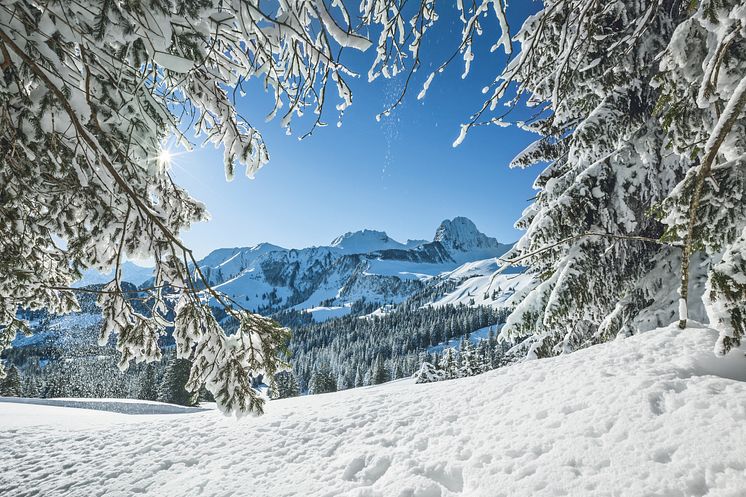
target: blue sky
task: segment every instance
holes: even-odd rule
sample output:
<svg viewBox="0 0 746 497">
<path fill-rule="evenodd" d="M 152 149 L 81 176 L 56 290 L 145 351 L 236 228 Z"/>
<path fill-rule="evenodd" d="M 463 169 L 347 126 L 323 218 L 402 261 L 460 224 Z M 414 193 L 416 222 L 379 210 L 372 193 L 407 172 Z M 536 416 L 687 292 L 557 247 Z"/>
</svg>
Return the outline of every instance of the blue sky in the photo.
<svg viewBox="0 0 746 497">
<path fill-rule="evenodd" d="M 482 231 L 504 242 L 514 242 L 521 234 L 512 226 L 533 195 L 532 182 L 539 171 L 508 169 L 507 163 L 531 141 L 533 136 L 514 128 L 485 127 L 473 129 L 460 147 L 452 148 L 460 126 L 482 102 L 481 89 L 492 81 L 506 61 L 504 52 L 489 53 L 487 49 L 499 36 L 494 23 L 489 24 L 484 42 L 478 44 L 470 75 L 462 80 L 463 62 L 459 59 L 433 82 L 424 101 L 415 99 L 431 68 L 452 52 L 459 42 L 459 28 L 453 19 L 444 19 L 423 46 L 423 63 L 402 105 L 378 123 L 374 118 L 394 100 L 403 85 L 403 78 L 368 83 L 365 75 L 373 53 L 350 54 L 349 63 L 364 76 L 351 82 L 354 103 L 344 114 L 341 127 L 336 127 L 335 101 L 330 100 L 325 116 L 329 127 L 317 129 L 311 137 L 299 142 L 298 138 L 307 128 L 302 120 L 295 123 L 293 136 L 287 136 L 277 120 L 264 123 L 264 116 L 271 110 L 270 101 L 264 94 L 248 93 L 239 104 L 239 111 L 259 126 L 269 148 L 270 162 L 251 180 L 238 172 L 233 182 L 225 182 L 221 151 L 209 146 L 174 158 L 173 177 L 197 199 L 206 203 L 212 219 L 181 235 L 200 257 L 219 247 L 248 246 L 265 241 L 291 248 L 328 244 L 338 234 L 365 228 L 382 230 L 401 242 L 409 238 L 431 239 L 440 221 L 460 215 L 470 217 Z M 538 10 L 538 2 L 521 1 L 507 7 L 514 32 L 529 13 Z"/>
</svg>

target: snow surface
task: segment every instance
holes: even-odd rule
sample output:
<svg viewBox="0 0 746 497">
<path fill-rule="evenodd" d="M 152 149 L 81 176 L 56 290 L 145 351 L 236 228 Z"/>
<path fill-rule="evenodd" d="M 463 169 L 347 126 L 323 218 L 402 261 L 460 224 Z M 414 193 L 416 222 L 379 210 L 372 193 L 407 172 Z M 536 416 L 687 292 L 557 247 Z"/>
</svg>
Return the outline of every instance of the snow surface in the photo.
<svg viewBox="0 0 746 497">
<path fill-rule="evenodd" d="M 351 305 L 346 305 L 342 306 L 321 306 L 308 309 L 305 311 L 311 314 L 315 322 L 322 322 L 334 318 L 342 317 L 350 314 L 351 310 Z"/>
<path fill-rule="evenodd" d="M 345 254 L 361 254 L 388 249 L 403 249 L 407 248 L 405 245 L 389 237 L 385 232 L 366 229 L 354 232 L 348 232 L 336 238 L 331 242 L 330 246 Z"/>
<path fill-rule="evenodd" d="M 515 296 L 521 296 L 524 290 L 530 287 L 534 276 L 524 272 L 523 268 L 507 268 L 500 274 L 495 274 L 500 267 L 499 260 L 494 258 L 465 263 L 452 271 L 443 275 L 442 278 L 460 281 L 458 287 L 431 304 L 435 306 L 464 304 L 465 305 L 486 305 L 496 307 L 511 307 L 519 300 Z M 496 295 L 496 299 L 492 300 L 493 291 Z"/>
<path fill-rule="evenodd" d="M 142 415 L 138 416 L 17 403 L 0 403 L 0 487 L 6 497 L 43 496 L 133 495 L 246 496 L 517 497 L 592 496 L 743 497 L 746 486 L 746 362 L 741 349 L 719 361 L 711 352 L 718 333 L 708 329 L 679 330 L 674 326 L 547 360 L 530 361 L 464 379 L 419 385 L 407 380 L 336 393 L 269 402 L 265 416 L 237 421 L 209 411 L 178 415 Z"/>
</svg>

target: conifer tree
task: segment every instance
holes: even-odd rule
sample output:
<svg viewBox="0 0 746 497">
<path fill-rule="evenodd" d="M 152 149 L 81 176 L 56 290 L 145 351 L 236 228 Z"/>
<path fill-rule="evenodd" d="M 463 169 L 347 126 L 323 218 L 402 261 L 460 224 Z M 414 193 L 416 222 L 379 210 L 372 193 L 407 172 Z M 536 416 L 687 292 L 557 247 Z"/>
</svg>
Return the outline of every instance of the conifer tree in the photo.
<svg viewBox="0 0 746 497">
<path fill-rule="evenodd" d="M 460 377 L 458 361 L 458 355 L 455 349 L 451 347 L 444 348 L 440 362 L 440 367 L 444 373 L 444 379 L 454 379 Z"/>
<path fill-rule="evenodd" d="M 20 397 L 22 392 L 21 387 L 21 381 L 19 372 L 15 365 L 11 365 L 7 370 L 5 378 L 0 379 L 0 396 L 9 397 Z"/>
<path fill-rule="evenodd" d="M 459 352 L 459 375 L 463 377 L 477 375 L 480 371 L 480 364 L 475 352 L 474 347 L 468 335 L 466 335 L 461 341 Z"/>
<path fill-rule="evenodd" d="M 512 107 L 525 100 L 536 110 L 536 118 L 520 125 L 541 137 L 514 159 L 512 167 L 544 166 L 535 183 L 538 194 L 516 225 L 527 232 L 506 257 L 510 262 L 528 266 L 537 277 L 502 329 L 501 338 L 521 344 L 529 358 L 555 355 L 618 336 L 625 336 L 663 326 L 677 319 L 683 327 L 688 317 L 709 321 L 723 332 L 717 349 L 722 353 L 738 341 L 743 330 L 744 300 L 742 244 L 746 213 L 744 205 L 744 115 L 746 91 L 742 1 L 732 0 L 591 3 L 584 0 L 545 0 L 542 11 L 528 18 L 514 38 L 522 47 L 492 87 L 486 103 L 463 128 L 462 138 L 470 127 L 480 124 L 505 124 L 511 112 L 490 115 L 502 101 Z"/>
<path fill-rule="evenodd" d="M 384 383 L 390 381 L 391 379 L 390 373 L 386 366 L 385 362 L 381 355 L 379 354 L 376 359 L 373 368 L 371 379 L 371 384 L 376 385 Z"/>
<path fill-rule="evenodd" d="M 274 380 L 269 393 L 271 399 L 281 399 L 285 398 L 296 397 L 300 395 L 300 391 L 298 382 L 292 370 L 280 371 L 274 375 Z"/>
<path fill-rule="evenodd" d="M 158 387 L 156 377 L 156 368 L 152 363 L 146 365 L 145 369 L 141 377 L 141 383 L 140 390 L 138 393 L 138 399 L 145 400 L 149 400 L 153 401 L 158 400 Z"/>
<path fill-rule="evenodd" d="M 328 364 L 322 364 L 316 369 L 312 375 L 309 387 L 309 394 L 317 394 L 328 393 L 337 391 L 336 379 L 331 369 Z"/>
<path fill-rule="evenodd" d="M 444 376 L 444 372 L 436 368 L 435 366 L 428 362 L 423 362 L 419 370 L 416 374 L 415 379 L 415 383 L 428 383 L 432 382 L 441 381 Z"/>
<path fill-rule="evenodd" d="M 185 406 L 194 406 L 197 402 L 197 393 L 190 392 L 185 388 L 188 382 L 191 369 L 191 364 L 187 359 L 173 358 L 168 364 L 161 382 L 158 395 L 158 401 Z"/>
<path fill-rule="evenodd" d="M 354 383 L 355 388 L 361 387 L 364 386 L 364 376 L 359 365 L 356 368 L 356 373 Z"/>
</svg>

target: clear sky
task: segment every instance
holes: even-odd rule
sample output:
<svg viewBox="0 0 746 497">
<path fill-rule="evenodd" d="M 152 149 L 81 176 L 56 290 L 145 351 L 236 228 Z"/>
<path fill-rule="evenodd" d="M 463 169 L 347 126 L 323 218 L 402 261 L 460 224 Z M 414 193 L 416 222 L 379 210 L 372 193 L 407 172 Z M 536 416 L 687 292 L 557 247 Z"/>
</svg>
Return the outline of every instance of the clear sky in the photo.
<svg viewBox="0 0 746 497">
<path fill-rule="evenodd" d="M 330 124 L 303 141 L 297 140 L 308 128 L 302 120 L 295 123 L 293 136 L 287 136 L 278 121 L 263 122 L 270 109 L 270 101 L 264 94 L 248 93 L 239 104 L 239 111 L 259 126 L 268 146 L 271 161 L 250 180 L 237 170 L 236 179 L 228 184 L 223 174 L 222 151 L 208 146 L 174 158 L 173 177 L 196 198 L 206 203 L 212 220 L 196 225 L 182 236 L 200 257 L 219 247 L 249 246 L 266 241 L 290 248 L 327 244 L 340 234 L 365 228 L 382 230 L 401 242 L 408 238 L 431 239 L 441 220 L 463 215 L 473 220 L 480 230 L 505 242 L 514 242 L 521 234 L 512 226 L 534 194 L 531 184 L 539 171 L 508 169 L 508 162 L 533 140 L 532 135 L 514 128 L 485 127 L 473 129 L 460 147 L 452 148 L 460 126 L 482 104 L 482 89 L 492 81 L 507 60 L 502 50 L 491 54 L 487 50 L 499 34 L 494 22 L 487 24 L 483 42 L 479 43 L 470 75 L 462 80 L 463 62 L 459 59 L 433 82 L 424 100 L 415 99 L 432 67 L 457 48 L 461 29 L 453 19 L 444 19 L 423 46 L 423 65 L 417 73 L 403 104 L 389 116 L 378 122 L 374 118 L 396 98 L 405 78 L 367 83 L 366 73 L 374 53 L 350 54 L 349 62 L 362 76 L 352 82 L 353 100 L 338 129 L 334 98 L 329 100 L 325 120 Z M 539 2 L 523 0 L 510 3 L 508 9 L 512 31 L 516 31 L 527 15 L 539 9 Z"/>
</svg>

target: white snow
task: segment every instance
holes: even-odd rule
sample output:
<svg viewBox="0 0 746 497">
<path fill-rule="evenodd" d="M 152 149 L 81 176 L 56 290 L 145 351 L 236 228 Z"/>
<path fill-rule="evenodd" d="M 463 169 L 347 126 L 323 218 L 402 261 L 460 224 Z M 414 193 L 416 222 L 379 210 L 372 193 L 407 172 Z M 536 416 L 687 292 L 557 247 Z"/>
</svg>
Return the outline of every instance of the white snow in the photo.
<svg viewBox="0 0 746 497">
<path fill-rule="evenodd" d="M 415 386 L 412 379 L 336 393 L 269 402 L 266 416 L 236 420 L 208 411 L 177 415 L 129 415 L 17 403 L 0 403 L 0 486 L 11 497 L 107 495 L 267 496 L 518 497 L 580 496 L 597 497 L 685 496 L 742 497 L 746 483 L 746 362 L 743 349 L 729 354 L 723 363 L 711 354 L 718 332 L 707 329 L 679 330 L 674 326 L 550 359 L 526 362 L 469 378 Z"/>
<path fill-rule="evenodd" d="M 311 313 L 315 322 L 322 322 L 330 319 L 348 315 L 351 311 L 351 305 L 345 305 L 343 306 L 320 306 L 306 309 L 306 312 Z"/>
<path fill-rule="evenodd" d="M 349 254 L 360 254 L 389 249 L 406 249 L 407 246 L 389 237 L 385 232 L 366 229 L 354 232 L 348 232 L 336 238 L 331 242 L 330 247 L 337 249 L 340 253 Z"/>
<path fill-rule="evenodd" d="M 500 267 L 499 260 L 494 258 L 465 263 L 452 271 L 441 276 L 442 277 L 460 282 L 457 288 L 438 299 L 432 305 L 436 306 L 461 304 L 468 305 L 487 305 L 495 307 L 510 307 L 520 300 L 515 297 L 522 295 L 524 290 L 532 284 L 533 276 L 524 272 L 524 268 L 508 268 L 499 274 L 495 274 Z M 495 300 L 491 299 L 494 292 Z"/>
</svg>

